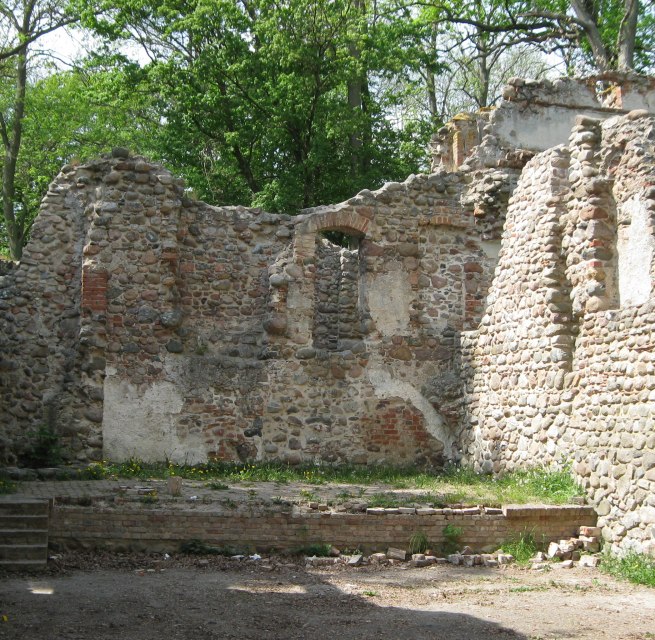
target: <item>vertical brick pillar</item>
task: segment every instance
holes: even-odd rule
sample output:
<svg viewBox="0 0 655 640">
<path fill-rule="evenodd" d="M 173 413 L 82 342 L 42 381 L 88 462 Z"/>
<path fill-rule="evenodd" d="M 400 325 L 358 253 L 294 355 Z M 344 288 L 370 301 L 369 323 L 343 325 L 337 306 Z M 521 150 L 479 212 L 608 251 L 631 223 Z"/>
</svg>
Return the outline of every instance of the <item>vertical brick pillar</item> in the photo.
<svg viewBox="0 0 655 640">
<path fill-rule="evenodd" d="M 81 306 L 83 310 L 95 312 L 103 312 L 107 310 L 107 291 L 108 275 L 106 271 L 92 270 L 91 266 L 84 266 L 82 274 L 82 283 Z"/>
</svg>

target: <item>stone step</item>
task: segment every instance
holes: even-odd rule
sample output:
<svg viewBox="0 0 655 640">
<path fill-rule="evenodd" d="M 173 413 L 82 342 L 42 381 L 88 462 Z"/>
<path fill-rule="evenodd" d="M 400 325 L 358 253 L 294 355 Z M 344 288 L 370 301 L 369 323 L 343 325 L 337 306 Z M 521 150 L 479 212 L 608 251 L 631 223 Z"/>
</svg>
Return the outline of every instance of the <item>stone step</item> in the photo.
<svg viewBox="0 0 655 640">
<path fill-rule="evenodd" d="M 14 530 L 18 529 L 39 530 L 47 529 L 49 520 L 48 515 L 4 515 L 0 514 L 0 530 Z"/>
<path fill-rule="evenodd" d="M 12 497 L 0 499 L 0 569 L 9 570 L 19 570 L 44 568 L 47 562 L 49 514 L 50 505 L 48 500 L 26 499 Z"/>
<path fill-rule="evenodd" d="M 45 564 L 47 560 L 47 544 L 0 544 L 0 560 L 7 560 L 11 561 L 22 560 L 40 561 Z"/>
<path fill-rule="evenodd" d="M 47 545 L 48 541 L 48 529 L 30 529 L 26 528 L 12 529 L 6 529 L 0 528 L 0 545 L 18 545 L 22 544 L 26 545 L 43 544 Z"/>
</svg>

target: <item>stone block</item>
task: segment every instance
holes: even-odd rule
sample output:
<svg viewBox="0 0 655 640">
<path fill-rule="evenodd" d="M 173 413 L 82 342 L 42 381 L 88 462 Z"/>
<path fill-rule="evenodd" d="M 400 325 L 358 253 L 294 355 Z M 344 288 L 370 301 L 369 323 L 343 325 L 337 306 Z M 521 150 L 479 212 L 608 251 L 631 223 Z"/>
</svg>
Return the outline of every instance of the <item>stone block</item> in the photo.
<svg viewBox="0 0 655 640">
<path fill-rule="evenodd" d="M 397 548 L 389 547 L 386 553 L 386 556 L 388 559 L 404 561 L 407 559 L 407 551 L 402 549 Z"/>
</svg>

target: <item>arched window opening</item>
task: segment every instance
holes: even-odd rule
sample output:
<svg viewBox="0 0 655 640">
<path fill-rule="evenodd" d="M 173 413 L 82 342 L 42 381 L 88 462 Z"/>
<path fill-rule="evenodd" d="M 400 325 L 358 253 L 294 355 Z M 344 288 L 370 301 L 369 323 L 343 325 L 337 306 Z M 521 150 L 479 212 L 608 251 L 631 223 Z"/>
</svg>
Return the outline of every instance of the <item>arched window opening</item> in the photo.
<svg viewBox="0 0 655 640">
<path fill-rule="evenodd" d="M 362 335 L 361 298 L 361 267 L 359 245 L 359 237 L 340 231 L 322 231 L 317 237 L 315 260 L 315 300 L 313 330 L 314 347 L 331 351 L 338 351 L 351 348 L 353 341 L 361 340 Z"/>
</svg>

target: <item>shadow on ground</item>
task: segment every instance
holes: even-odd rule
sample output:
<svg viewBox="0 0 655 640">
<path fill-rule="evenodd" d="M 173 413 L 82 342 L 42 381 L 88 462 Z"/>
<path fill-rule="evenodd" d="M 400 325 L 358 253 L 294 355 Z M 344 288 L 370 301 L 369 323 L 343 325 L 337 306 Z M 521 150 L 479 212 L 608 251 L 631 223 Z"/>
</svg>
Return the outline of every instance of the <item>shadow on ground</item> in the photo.
<svg viewBox="0 0 655 640">
<path fill-rule="evenodd" d="M 361 591 L 362 585 L 346 585 L 346 592 L 299 568 L 263 574 L 259 571 L 217 571 L 213 569 L 174 569 L 156 573 L 125 571 L 76 572 L 71 575 L 36 578 L 23 577 L 0 580 L 0 615 L 7 615 L 7 622 L 0 622 L 0 638 L 20 638 L 24 640 L 96 640 L 243 639 L 291 640 L 295 639 L 336 640 L 409 638 L 413 640 L 528 639 L 525 635 L 471 615 L 378 605 L 375 592 Z"/>
</svg>

